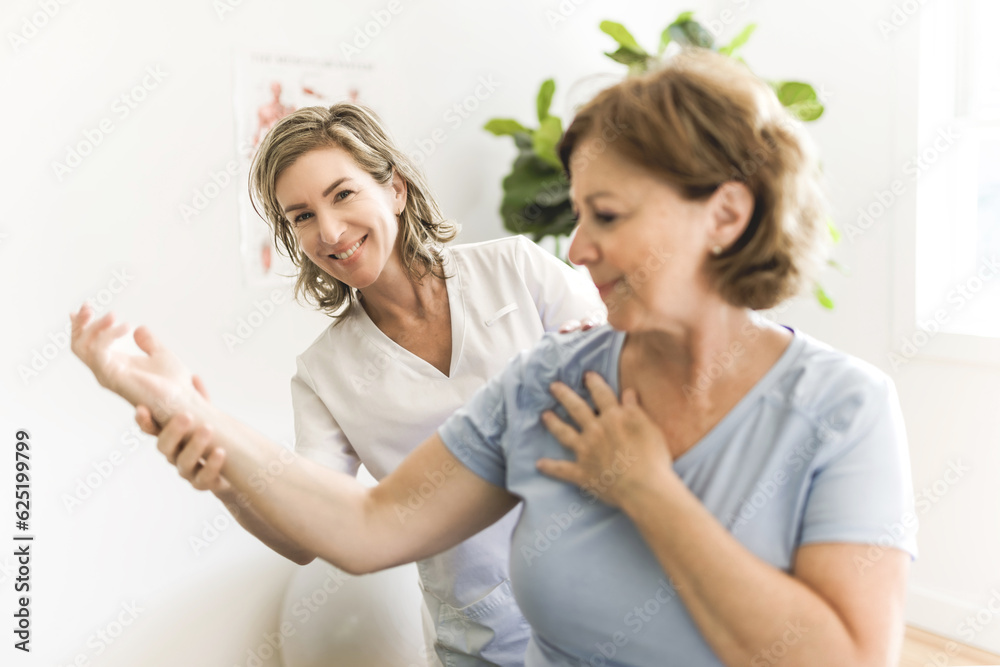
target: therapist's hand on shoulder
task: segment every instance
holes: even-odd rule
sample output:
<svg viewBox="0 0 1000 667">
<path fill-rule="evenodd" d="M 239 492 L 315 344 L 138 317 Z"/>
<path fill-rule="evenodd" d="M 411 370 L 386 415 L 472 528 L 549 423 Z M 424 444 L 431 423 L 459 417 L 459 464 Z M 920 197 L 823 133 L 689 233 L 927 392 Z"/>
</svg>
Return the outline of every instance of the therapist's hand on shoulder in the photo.
<svg viewBox="0 0 1000 667">
<path fill-rule="evenodd" d="M 180 475 L 191 483 L 193 488 L 221 493 L 228 491 L 232 487 L 220 473 L 225 459 L 225 452 L 221 447 L 213 446 L 211 429 L 204 424 L 195 430 L 191 415 L 181 414 L 171 418 L 163 428 L 154 420 L 148 406 L 138 405 L 136 411 L 135 420 L 144 432 L 158 437 L 157 447 L 170 463 L 176 466 Z M 207 389 L 199 376 L 195 375 L 191 377 L 193 386 L 205 400 L 209 400 Z"/>
<path fill-rule="evenodd" d="M 571 333 L 577 331 L 586 331 L 598 325 L 600 323 L 595 320 L 588 318 L 581 320 L 569 320 L 561 325 L 558 331 L 560 333 Z"/>
</svg>

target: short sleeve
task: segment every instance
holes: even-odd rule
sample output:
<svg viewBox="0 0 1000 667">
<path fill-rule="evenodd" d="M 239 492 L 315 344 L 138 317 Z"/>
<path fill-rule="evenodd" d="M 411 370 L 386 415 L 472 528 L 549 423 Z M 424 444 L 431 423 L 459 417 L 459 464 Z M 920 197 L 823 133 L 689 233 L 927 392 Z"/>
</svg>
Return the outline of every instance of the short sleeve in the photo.
<svg viewBox="0 0 1000 667">
<path fill-rule="evenodd" d="M 297 360 L 297 371 L 291 381 L 291 390 L 295 430 L 295 452 L 317 463 L 353 476 L 357 474 L 361 461 L 336 420 L 317 393 L 311 377 L 300 356 Z"/>
<path fill-rule="evenodd" d="M 845 542 L 877 545 L 882 548 L 895 547 L 909 553 L 914 559 L 917 555 L 916 536 L 917 526 L 907 440 L 897 393 L 891 380 L 883 376 L 881 384 L 869 392 L 864 392 L 852 427 L 845 432 L 845 444 L 815 470 L 806 505 L 800 543 Z"/>
<path fill-rule="evenodd" d="M 495 376 L 483 386 L 461 407 L 449 417 L 439 429 L 438 433 L 445 445 L 464 465 L 481 478 L 499 487 L 506 488 L 506 474 L 507 460 L 504 445 L 504 436 L 507 430 L 510 409 L 514 406 L 516 393 L 529 351 L 523 351 L 514 357 L 500 374 Z"/>
<path fill-rule="evenodd" d="M 606 308 L 598 292 L 590 279 L 579 271 L 574 269 L 523 236 L 519 236 L 516 246 L 517 264 L 523 280 L 535 303 L 544 328 L 546 332 L 557 331 L 561 325 L 571 320 L 591 319 L 599 323 L 606 319 Z"/>
</svg>

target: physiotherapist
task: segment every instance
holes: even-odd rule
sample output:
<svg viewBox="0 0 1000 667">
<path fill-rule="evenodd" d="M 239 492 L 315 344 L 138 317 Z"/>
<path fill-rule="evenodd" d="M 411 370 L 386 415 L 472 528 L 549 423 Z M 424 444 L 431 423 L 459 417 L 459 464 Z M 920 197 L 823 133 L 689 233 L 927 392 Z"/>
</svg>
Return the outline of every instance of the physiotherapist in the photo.
<svg viewBox="0 0 1000 667">
<path fill-rule="evenodd" d="M 522 236 L 473 244 L 445 245 L 458 233 L 455 225 L 445 220 L 424 179 L 409 157 L 394 146 L 377 115 L 363 106 L 343 102 L 329 107 L 305 107 L 280 120 L 265 137 L 251 167 L 253 201 L 274 232 L 275 240 L 298 267 L 295 293 L 330 316 L 332 322 L 299 357 L 291 386 L 297 454 L 354 477 L 361 463 L 380 481 L 517 354 L 569 321 L 603 321 L 606 310 L 592 282 Z M 511 534 L 521 508 L 515 508 L 497 523 L 444 552 L 416 562 L 423 594 L 429 660 L 450 665 L 522 665 L 530 630 L 512 595 L 508 572 Z M 180 447 L 164 453 L 196 488 L 212 490 L 247 530 L 281 555 L 305 566 L 317 555 L 254 511 L 220 473 L 226 455 L 220 447 L 204 459 Z M 137 420 L 149 434 L 160 432 L 146 407 L 137 411 Z M 401 507 L 403 515 L 420 509 L 420 495 Z"/>
</svg>

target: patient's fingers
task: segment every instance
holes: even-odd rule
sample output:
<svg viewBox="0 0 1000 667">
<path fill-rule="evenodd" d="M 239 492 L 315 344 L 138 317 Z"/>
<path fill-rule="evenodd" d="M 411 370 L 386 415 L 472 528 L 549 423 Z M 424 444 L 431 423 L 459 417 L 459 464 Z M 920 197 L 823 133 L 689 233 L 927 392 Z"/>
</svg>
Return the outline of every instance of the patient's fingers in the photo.
<svg viewBox="0 0 1000 667">
<path fill-rule="evenodd" d="M 157 449 L 164 454 L 168 461 L 172 464 L 176 463 L 178 451 L 183 440 L 189 433 L 193 425 L 193 419 L 186 413 L 181 413 L 170 419 L 160 433 L 157 442 Z"/>
<path fill-rule="evenodd" d="M 151 356 L 161 348 L 159 341 L 155 338 L 150 330 L 146 326 L 142 325 L 137 328 L 134 333 L 134 339 L 138 346 L 145 352 Z"/>
<path fill-rule="evenodd" d="M 94 343 L 97 347 L 102 348 L 108 347 L 118 339 L 122 337 L 130 328 L 126 322 L 122 322 L 111 326 L 107 326 L 96 333 Z M 112 314 L 111 321 L 114 319 Z"/>
<path fill-rule="evenodd" d="M 83 304 L 79 310 L 75 313 L 71 313 L 70 317 L 72 325 L 71 332 L 75 336 L 87 325 L 90 320 L 92 313 L 87 304 Z"/>
</svg>

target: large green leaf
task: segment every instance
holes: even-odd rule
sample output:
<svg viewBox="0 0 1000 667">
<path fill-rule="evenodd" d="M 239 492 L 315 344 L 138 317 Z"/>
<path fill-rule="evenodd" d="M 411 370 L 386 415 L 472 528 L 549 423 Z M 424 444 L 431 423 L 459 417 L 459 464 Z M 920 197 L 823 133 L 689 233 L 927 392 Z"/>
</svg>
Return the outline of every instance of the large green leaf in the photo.
<svg viewBox="0 0 1000 667">
<path fill-rule="evenodd" d="M 810 84 L 794 81 L 771 83 L 779 100 L 786 109 L 802 121 L 812 121 L 818 119 L 822 114 L 825 108 L 819 101 L 815 90 Z"/>
<path fill-rule="evenodd" d="M 677 20 L 668 27 L 667 30 L 671 39 L 685 46 L 693 46 L 705 48 L 712 48 L 714 41 L 712 35 L 700 24 L 692 19 L 693 12 L 684 12 L 678 16 Z"/>
<path fill-rule="evenodd" d="M 617 51 L 610 53 L 606 52 L 605 55 L 619 63 L 624 64 L 630 67 L 637 65 L 645 65 L 650 56 L 644 53 L 638 53 L 624 47 L 620 47 Z"/>
<path fill-rule="evenodd" d="M 728 44 L 718 49 L 720 54 L 731 56 L 735 51 L 744 46 L 756 28 L 756 24 L 749 24 Z"/>
<path fill-rule="evenodd" d="M 504 195 L 500 210 L 506 229 L 518 233 L 531 233 L 536 240 L 551 234 L 563 234 L 572 229 L 573 218 L 568 199 L 569 185 L 563 174 L 533 155 L 520 157 L 516 160 L 511 172 L 503 181 Z"/>
<path fill-rule="evenodd" d="M 511 171 L 503 180 L 504 198 L 508 204 L 518 207 L 526 207 L 537 202 L 539 195 L 543 192 L 547 192 L 552 201 L 543 203 L 555 203 L 559 199 L 554 197 L 554 191 L 569 187 L 561 170 L 559 170 L 531 155 L 518 157 L 515 161 Z"/>
<path fill-rule="evenodd" d="M 646 55 L 645 51 L 627 29 L 620 23 L 605 20 L 600 23 L 600 29 L 614 39 L 620 46 L 636 53 Z"/>
<path fill-rule="evenodd" d="M 562 164 L 556 151 L 556 147 L 563 136 L 562 124 L 560 118 L 553 116 L 548 116 L 541 121 L 539 129 L 535 131 L 532 138 L 534 150 L 538 157 L 558 169 L 562 169 Z"/>
<path fill-rule="evenodd" d="M 512 119 L 508 119 L 496 118 L 489 121 L 484 125 L 484 129 L 492 133 L 496 136 L 513 136 L 518 133 L 526 133 L 531 132 L 517 121 Z"/>
<path fill-rule="evenodd" d="M 671 41 L 670 30 L 669 26 L 663 30 L 661 34 L 657 54 L 662 56 Z"/>
<path fill-rule="evenodd" d="M 842 237 L 841 233 L 839 229 L 831 218 L 827 218 L 826 223 L 827 229 L 831 238 L 834 243 L 838 243 L 841 241 Z"/>
<path fill-rule="evenodd" d="M 539 90 L 536 102 L 538 121 L 542 122 L 549 117 L 549 111 L 554 93 L 555 89 L 555 80 L 550 78 L 543 82 Z"/>
<path fill-rule="evenodd" d="M 814 288 L 814 293 L 820 305 L 827 309 L 832 310 L 835 306 L 834 302 L 820 284 L 816 284 Z"/>
</svg>

